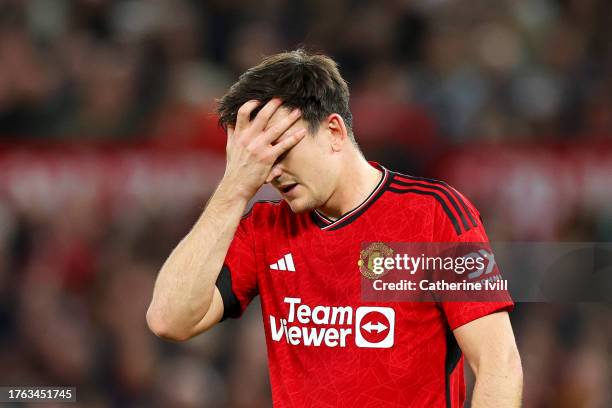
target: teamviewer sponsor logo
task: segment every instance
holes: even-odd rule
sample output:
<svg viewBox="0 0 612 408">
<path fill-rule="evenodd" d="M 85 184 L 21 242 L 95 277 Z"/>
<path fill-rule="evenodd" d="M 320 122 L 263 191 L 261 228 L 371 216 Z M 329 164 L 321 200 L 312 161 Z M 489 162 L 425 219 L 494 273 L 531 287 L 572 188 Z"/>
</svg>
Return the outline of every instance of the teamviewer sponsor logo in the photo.
<svg viewBox="0 0 612 408">
<path fill-rule="evenodd" d="M 358 347 L 375 348 L 389 348 L 393 346 L 394 342 L 394 331 L 395 313 L 392 308 L 384 307 L 359 307 L 356 311 L 356 337 L 355 342 Z"/>
<path fill-rule="evenodd" d="M 359 307 L 355 310 L 349 306 L 333 306 L 317 305 L 313 307 L 302 303 L 300 298 L 285 297 L 284 301 L 288 306 L 287 317 L 278 319 L 270 314 L 270 321 L 271 337 L 273 341 L 286 343 L 293 346 L 322 347 L 345 347 L 353 342 L 357 347 L 368 348 L 389 348 L 393 346 L 394 340 L 395 313 L 392 308 L 384 307 Z"/>
</svg>

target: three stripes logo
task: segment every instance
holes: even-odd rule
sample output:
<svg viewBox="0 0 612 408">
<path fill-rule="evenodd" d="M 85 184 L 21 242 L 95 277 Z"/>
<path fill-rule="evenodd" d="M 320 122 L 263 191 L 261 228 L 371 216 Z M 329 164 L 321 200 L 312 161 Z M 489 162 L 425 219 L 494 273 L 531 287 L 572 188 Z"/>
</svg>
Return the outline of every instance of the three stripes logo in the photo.
<svg viewBox="0 0 612 408">
<path fill-rule="evenodd" d="M 453 225 L 455 232 L 459 235 L 477 226 L 477 222 L 467 205 L 464 198 L 452 187 L 442 181 L 420 177 L 415 177 L 398 174 L 394 174 L 389 185 L 388 190 L 400 194 L 411 193 L 430 196 L 435 198 L 440 204 Z"/>
<path fill-rule="evenodd" d="M 269 266 L 271 270 L 289 271 L 294 272 L 296 271 L 291 252 L 290 254 L 289 252 L 288 254 L 286 254 L 276 262 L 272 264 Z"/>
</svg>

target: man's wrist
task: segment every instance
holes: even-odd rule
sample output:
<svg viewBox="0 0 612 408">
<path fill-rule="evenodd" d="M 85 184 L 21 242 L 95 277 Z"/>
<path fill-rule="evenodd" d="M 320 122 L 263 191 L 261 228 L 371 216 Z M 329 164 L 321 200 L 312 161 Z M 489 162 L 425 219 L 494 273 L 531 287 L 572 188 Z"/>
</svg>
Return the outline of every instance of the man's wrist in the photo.
<svg viewBox="0 0 612 408">
<path fill-rule="evenodd" d="M 243 204 L 246 206 L 251 198 L 254 197 L 252 193 L 239 186 L 234 183 L 227 182 L 226 180 L 222 180 L 217 189 L 215 195 L 220 199 L 225 202 L 236 204 Z"/>
</svg>

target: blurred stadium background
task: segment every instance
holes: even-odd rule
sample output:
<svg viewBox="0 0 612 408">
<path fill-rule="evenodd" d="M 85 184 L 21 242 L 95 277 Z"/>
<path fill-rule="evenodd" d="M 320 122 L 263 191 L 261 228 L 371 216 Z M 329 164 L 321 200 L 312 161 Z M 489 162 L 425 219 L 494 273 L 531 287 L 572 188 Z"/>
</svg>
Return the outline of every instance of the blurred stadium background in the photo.
<svg viewBox="0 0 612 408">
<path fill-rule="evenodd" d="M 242 321 L 224 323 L 207 334 L 185 344 L 163 343 L 147 331 L 144 318 L 156 273 L 169 252 L 196 219 L 224 169 L 224 135 L 216 126 L 213 101 L 247 68 L 268 54 L 305 45 L 336 57 L 351 87 L 356 136 L 368 157 L 396 170 L 446 179 L 465 193 L 481 210 L 491 241 L 612 241 L 612 3 L 605 0 L 397 0 L 374 1 L 102 0 L 0 0 L 0 385 L 75 385 L 81 407 L 264 407 L 270 405 L 264 339 L 257 304 Z M 525 407 L 612 407 L 612 316 L 610 304 L 585 304 L 520 304 L 512 317 L 525 368 Z"/>
</svg>

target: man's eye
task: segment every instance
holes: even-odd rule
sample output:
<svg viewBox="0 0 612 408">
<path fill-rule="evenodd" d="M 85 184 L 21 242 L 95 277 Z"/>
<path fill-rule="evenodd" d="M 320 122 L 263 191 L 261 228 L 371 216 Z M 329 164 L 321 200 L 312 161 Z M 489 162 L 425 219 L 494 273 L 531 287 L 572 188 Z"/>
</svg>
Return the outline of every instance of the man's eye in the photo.
<svg viewBox="0 0 612 408">
<path fill-rule="evenodd" d="M 287 151 L 282 154 L 276 159 L 275 164 L 276 164 L 284 160 L 289 152 L 290 151 Z"/>
</svg>

